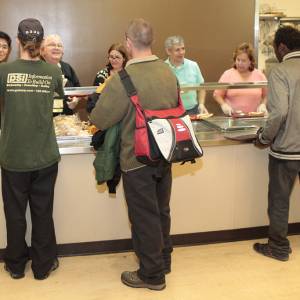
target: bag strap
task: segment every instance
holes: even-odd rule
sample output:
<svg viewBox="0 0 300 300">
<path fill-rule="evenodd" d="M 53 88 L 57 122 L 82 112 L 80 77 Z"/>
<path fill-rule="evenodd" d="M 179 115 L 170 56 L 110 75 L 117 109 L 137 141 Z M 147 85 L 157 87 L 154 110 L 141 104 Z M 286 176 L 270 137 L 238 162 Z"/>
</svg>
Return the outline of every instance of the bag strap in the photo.
<svg viewBox="0 0 300 300">
<path fill-rule="evenodd" d="M 138 97 L 136 89 L 128 73 L 125 69 L 122 69 L 122 70 L 118 72 L 119 76 L 124 87 L 127 93 L 128 97 L 129 97 L 136 108 L 137 109 L 141 109 L 139 110 L 143 111 L 143 109 L 139 101 L 139 97 Z M 177 91 L 178 103 L 180 107 L 183 107 L 183 104 L 180 95 L 180 85 L 178 79 L 176 80 L 177 84 Z"/>
<path fill-rule="evenodd" d="M 138 106 L 141 108 L 138 97 L 136 89 L 128 73 L 125 69 L 122 69 L 122 70 L 118 72 L 119 76 L 124 87 L 128 95 L 135 107 Z"/>
</svg>

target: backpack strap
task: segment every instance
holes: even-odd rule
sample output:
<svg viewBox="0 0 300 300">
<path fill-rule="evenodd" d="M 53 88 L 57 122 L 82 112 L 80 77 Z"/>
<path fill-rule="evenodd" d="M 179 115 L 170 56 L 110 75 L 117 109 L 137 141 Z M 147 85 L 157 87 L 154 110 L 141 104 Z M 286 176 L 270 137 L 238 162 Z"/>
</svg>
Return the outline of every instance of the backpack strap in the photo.
<svg viewBox="0 0 300 300">
<path fill-rule="evenodd" d="M 122 69 L 122 70 L 118 72 L 119 76 L 124 87 L 128 95 L 135 107 L 138 106 L 141 108 L 138 97 L 136 89 L 129 75 L 125 69 Z"/>
</svg>

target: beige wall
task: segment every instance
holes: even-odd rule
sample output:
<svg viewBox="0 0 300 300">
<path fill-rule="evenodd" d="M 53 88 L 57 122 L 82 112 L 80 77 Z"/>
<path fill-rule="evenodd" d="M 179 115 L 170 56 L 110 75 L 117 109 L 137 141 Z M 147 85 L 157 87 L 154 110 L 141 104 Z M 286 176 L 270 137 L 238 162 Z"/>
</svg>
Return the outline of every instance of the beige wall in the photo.
<svg viewBox="0 0 300 300">
<path fill-rule="evenodd" d="M 299 0 L 260 0 L 260 5 L 264 5 L 266 4 L 270 6 L 271 6 L 271 8 L 281 11 L 287 16 L 290 17 L 300 17 L 300 9 Z"/>
<path fill-rule="evenodd" d="M 163 45 L 165 39 L 170 35 L 179 34 L 184 36 L 187 50 L 187 57 L 198 62 L 206 81 L 217 81 L 220 76 L 231 64 L 232 53 L 236 45 L 244 41 L 254 42 L 254 24 L 255 0 L 228 0 L 224 1 L 216 0 L 185 0 L 126 0 L 67 0 L 37 1 L 29 0 L 25 2 L 21 0 L 1 0 L 0 18 L 1 22 L 0 29 L 8 32 L 12 37 L 16 37 L 16 28 L 19 21 L 24 18 L 33 17 L 39 18 L 45 28 L 46 34 L 57 33 L 62 36 L 65 46 L 65 53 L 64 60 L 70 63 L 75 69 L 83 85 L 91 85 L 97 71 L 106 64 L 106 51 L 112 43 L 123 40 L 126 27 L 130 19 L 137 17 L 142 17 L 148 20 L 153 24 L 156 34 L 154 52 L 161 57 L 165 57 Z M 16 49 L 13 50 L 12 58 L 16 57 Z M 214 109 L 213 104 L 207 104 Z"/>
</svg>

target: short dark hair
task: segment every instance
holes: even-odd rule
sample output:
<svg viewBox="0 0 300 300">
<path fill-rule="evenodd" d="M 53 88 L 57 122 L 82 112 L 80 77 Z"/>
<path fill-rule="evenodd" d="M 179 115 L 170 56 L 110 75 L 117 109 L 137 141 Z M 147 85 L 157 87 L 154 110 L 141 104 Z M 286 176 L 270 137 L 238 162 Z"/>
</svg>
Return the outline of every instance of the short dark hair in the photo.
<svg viewBox="0 0 300 300">
<path fill-rule="evenodd" d="M 6 33 L 2 31 L 0 31 L 0 38 L 4 39 L 4 41 L 5 39 L 8 45 L 10 49 L 11 47 L 11 40 L 10 36 Z"/>
<path fill-rule="evenodd" d="M 290 50 L 300 49 L 300 31 L 294 27 L 290 26 L 282 26 L 280 27 L 279 27 L 275 34 L 274 40 L 274 44 L 277 48 L 281 42 L 283 44 Z"/>
</svg>

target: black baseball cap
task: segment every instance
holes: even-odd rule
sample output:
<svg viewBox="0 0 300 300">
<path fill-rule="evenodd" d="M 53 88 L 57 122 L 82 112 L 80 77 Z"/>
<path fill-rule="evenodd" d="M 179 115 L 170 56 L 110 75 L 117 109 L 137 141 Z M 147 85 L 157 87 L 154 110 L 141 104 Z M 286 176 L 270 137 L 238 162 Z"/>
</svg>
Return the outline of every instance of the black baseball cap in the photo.
<svg viewBox="0 0 300 300">
<path fill-rule="evenodd" d="M 32 18 L 28 18 L 21 21 L 18 26 L 18 37 L 21 41 L 25 42 L 29 41 L 36 42 L 41 42 L 43 39 L 44 35 L 44 31 L 42 26 L 39 20 Z"/>
</svg>

